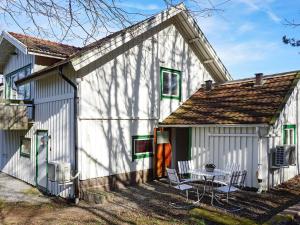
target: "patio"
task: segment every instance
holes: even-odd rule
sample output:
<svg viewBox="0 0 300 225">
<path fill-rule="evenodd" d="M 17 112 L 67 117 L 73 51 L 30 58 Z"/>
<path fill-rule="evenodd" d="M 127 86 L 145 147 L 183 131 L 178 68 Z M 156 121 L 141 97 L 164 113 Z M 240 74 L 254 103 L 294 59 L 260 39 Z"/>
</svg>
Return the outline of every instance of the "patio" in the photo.
<svg viewBox="0 0 300 225">
<path fill-rule="evenodd" d="M 101 195 L 105 194 L 108 198 L 103 204 L 95 205 L 94 210 L 100 211 L 104 209 L 125 216 L 129 210 L 133 212 L 137 215 L 142 214 L 148 216 L 151 222 L 163 220 L 167 223 L 171 222 L 172 224 L 193 223 L 193 208 L 199 208 L 214 212 L 222 213 L 221 214 L 240 218 L 254 222 L 250 224 L 261 224 L 267 221 L 275 215 L 292 205 L 293 205 L 300 201 L 300 176 L 298 176 L 293 179 L 266 193 L 258 194 L 253 191 L 245 191 L 245 190 L 232 194 L 233 199 L 230 199 L 231 203 L 237 204 L 243 207 L 242 210 L 235 212 L 227 212 L 223 210 L 216 209 L 215 207 L 210 206 L 210 197 L 207 196 L 203 198 L 200 204 L 189 209 L 176 209 L 169 204 L 172 202 L 185 202 L 185 196 L 180 194 L 174 188 L 169 188 L 167 179 L 163 179 L 138 186 L 130 187 L 117 191 L 109 192 L 105 192 L 93 189 L 92 191 Z M 191 195 L 192 199 L 196 200 L 196 195 Z M 205 224 L 211 224 L 207 220 Z M 202 217 L 204 220 L 206 217 Z"/>
</svg>

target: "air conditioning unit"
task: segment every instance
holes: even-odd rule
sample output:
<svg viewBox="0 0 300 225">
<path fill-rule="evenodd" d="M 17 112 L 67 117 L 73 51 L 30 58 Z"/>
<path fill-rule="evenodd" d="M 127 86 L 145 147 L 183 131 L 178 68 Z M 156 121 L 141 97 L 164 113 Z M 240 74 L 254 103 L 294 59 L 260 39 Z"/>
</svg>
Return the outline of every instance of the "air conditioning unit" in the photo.
<svg viewBox="0 0 300 225">
<path fill-rule="evenodd" d="M 48 179 L 55 182 L 62 183 L 70 182 L 71 180 L 71 164 L 66 162 L 58 161 L 50 161 L 52 162 L 48 162 Z"/>
<path fill-rule="evenodd" d="M 283 145 L 279 146 L 276 146 L 276 148 L 271 149 L 271 153 L 270 157 L 271 163 L 271 168 L 275 168 L 286 167 L 290 165 L 295 165 L 296 161 L 295 150 L 295 146 L 293 145 Z"/>
</svg>

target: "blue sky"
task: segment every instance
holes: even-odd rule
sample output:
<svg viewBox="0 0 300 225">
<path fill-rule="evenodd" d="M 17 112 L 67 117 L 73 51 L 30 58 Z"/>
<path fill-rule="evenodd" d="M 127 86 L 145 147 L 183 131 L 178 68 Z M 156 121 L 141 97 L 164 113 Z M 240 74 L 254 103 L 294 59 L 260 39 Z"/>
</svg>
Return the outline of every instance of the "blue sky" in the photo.
<svg viewBox="0 0 300 225">
<path fill-rule="evenodd" d="M 288 0 L 284 1 L 280 0 L 232 0 L 216 8 L 222 9 L 221 11 L 217 11 L 210 16 L 198 16 L 197 20 L 200 27 L 235 80 L 236 79 L 243 78 L 251 76 L 255 73 L 260 72 L 268 74 L 300 69 L 300 48 L 295 48 L 282 44 L 282 36 L 285 35 L 295 37 L 300 39 L 300 27 L 296 28 L 285 25 L 285 19 L 299 21 L 300 24 L 300 0 Z M 147 9 L 150 11 L 160 10 L 163 6 L 163 2 L 156 0 L 137 2 L 132 1 L 124 3 L 128 7 L 139 9 Z M 210 7 L 206 4 L 210 2 L 214 5 L 224 2 L 224 0 L 207 1 L 205 0 L 198 0 L 198 6 L 202 2 L 204 7 Z"/>
<path fill-rule="evenodd" d="M 235 79 L 253 76 L 254 73 L 260 72 L 268 74 L 300 69 L 300 48 L 295 48 L 282 44 L 282 36 L 285 35 L 295 37 L 300 39 L 300 27 L 294 28 L 284 25 L 285 19 L 294 19 L 300 23 L 300 0 L 231 0 L 219 7 L 223 11 L 217 11 L 209 16 L 197 16 L 197 20 L 200 27 L 233 77 Z M 141 1 L 135 0 L 119 0 L 119 5 L 134 12 L 140 12 L 144 14 L 154 14 L 164 9 L 165 5 L 162 0 L 145 0 Z M 197 1 L 198 6 L 211 7 L 211 4 L 216 5 L 227 0 L 191 0 L 185 2 L 191 6 L 193 1 Z M 7 26 L 11 30 L 19 32 L 21 31 L 11 24 L 8 26 L 0 22 L 0 28 L 7 30 Z"/>
<path fill-rule="evenodd" d="M 295 37 L 300 39 L 300 27 L 294 28 L 285 25 L 285 19 L 292 20 L 294 19 L 300 23 L 300 0 L 288 0 L 284 1 L 280 0 L 232 0 L 216 8 L 223 10 L 211 14 L 210 16 L 205 15 L 197 17 L 198 24 L 235 80 L 236 79 L 243 78 L 251 76 L 255 73 L 260 72 L 268 74 L 300 69 L 300 48 L 295 48 L 282 44 L 282 36 L 285 35 Z M 123 1 L 123 5 L 134 10 L 142 10 L 149 13 L 161 10 L 164 6 L 161 0 L 147 0 L 142 2 L 140 1 Z M 210 3 L 218 5 L 226 0 L 197 0 L 198 6 L 203 4 L 203 7 L 210 7 Z"/>
</svg>

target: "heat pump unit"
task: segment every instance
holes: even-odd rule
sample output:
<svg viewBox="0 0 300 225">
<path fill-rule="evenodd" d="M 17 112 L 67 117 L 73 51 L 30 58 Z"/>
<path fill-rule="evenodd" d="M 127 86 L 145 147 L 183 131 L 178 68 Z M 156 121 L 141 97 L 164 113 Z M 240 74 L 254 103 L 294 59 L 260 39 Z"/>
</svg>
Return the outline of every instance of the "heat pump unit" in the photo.
<svg viewBox="0 0 300 225">
<path fill-rule="evenodd" d="M 55 182 L 62 183 L 70 182 L 71 178 L 71 164 L 66 162 L 58 161 L 52 161 L 48 163 L 48 179 Z"/>
<path fill-rule="evenodd" d="M 271 166 L 272 168 L 276 168 L 285 167 L 291 165 L 295 165 L 295 158 L 296 160 L 295 153 L 295 146 L 293 145 L 284 145 L 280 146 L 277 146 L 271 150 Z"/>
</svg>

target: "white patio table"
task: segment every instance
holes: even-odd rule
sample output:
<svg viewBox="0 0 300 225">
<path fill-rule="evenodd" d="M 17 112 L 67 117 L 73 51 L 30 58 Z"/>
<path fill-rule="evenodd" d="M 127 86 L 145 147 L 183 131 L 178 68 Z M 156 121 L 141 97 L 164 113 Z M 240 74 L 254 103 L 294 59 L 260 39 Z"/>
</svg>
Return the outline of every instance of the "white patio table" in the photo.
<svg viewBox="0 0 300 225">
<path fill-rule="evenodd" d="M 215 197 L 214 193 L 214 189 L 213 184 L 214 186 L 214 181 L 215 177 L 230 175 L 230 172 L 228 171 L 223 170 L 219 169 L 214 169 L 214 171 L 212 172 L 207 172 L 204 167 L 203 169 L 194 169 L 189 171 L 191 174 L 199 176 L 203 176 L 205 181 L 204 185 L 203 192 L 198 202 L 200 202 L 205 194 L 207 193 L 206 188 L 207 181 L 210 181 L 211 183 L 211 204 L 213 207 L 213 202 L 214 198 L 218 203 L 218 201 Z"/>
</svg>

